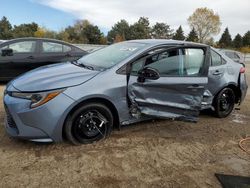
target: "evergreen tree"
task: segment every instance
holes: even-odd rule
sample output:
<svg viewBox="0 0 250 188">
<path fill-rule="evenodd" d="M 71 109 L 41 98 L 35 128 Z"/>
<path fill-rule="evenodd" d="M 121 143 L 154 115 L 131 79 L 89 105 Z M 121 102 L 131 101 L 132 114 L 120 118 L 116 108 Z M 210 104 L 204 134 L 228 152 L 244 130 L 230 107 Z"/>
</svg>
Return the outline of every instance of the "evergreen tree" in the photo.
<svg viewBox="0 0 250 188">
<path fill-rule="evenodd" d="M 188 35 L 187 40 L 186 38 L 187 41 L 198 42 L 198 36 L 194 28 L 192 28 L 192 29 Z"/>
<path fill-rule="evenodd" d="M 233 46 L 236 48 L 241 48 L 243 45 L 242 38 L 240 34 L 237 34 L 234 39 L 233 42 Z"/>
<path fill-rule="evenodd" d="M 221 37 L 219 41 L 219 46 L 223 48 L 231 47 L 232 45 L 232 39 L 230 34 L 228 28 L 226 28 Z"/>
<path fill-rule="evenodd" d="M 173 30 L 170 29 L 170 26 L 165 23 L 159 23 L 157 22 L 152 28 L 151 33 L 151 37 L 155 39 L 169 39 L 173 36 L 172 35 Z"/>
<path fill-rule="evenodd" d="M 99 26 L 97 26 L 90 24 L 89 25 L 85 25 L 87 26 L 85 27 L 82 34 L 86 37 L 88 41 L 86 42 L 89 44 L 100 44 L 100 43 L 102 36 L 103 35 L 98 27 Z"/>
<path fill-rule="evenodd" d="M 3 40 L 11 39 L 12 37 L 12 27 L 10 23 L 6 17 L 4 15 L 0 21 L 0 39 L 5 39 Z"/>
<path fill-rule="evenodd" d="M 181 26 L 179 26 L 179 27 L 176 31 L 173 37 L 174 40 L 184 40 L 185 38 L 184 33 Z"/>
<path fill-rule="evenodd" d="M 109 42 L 114 43 L 112 42 L 117 41 L 117 36 L 119 39 L 119 41 L 128 40 L 130 39 L 130 27 L 127 21 L 125 20 L 120 20 L 120 21 L 116 23 L 108 33 L 107 38 Z"/>
<path fill-rule="evenodd" d="M 149 39 L 150 37 L 150 33 L 151 29 L 149 25 L 150 25 L 149 19 L 145 17 L 140 17 L 138 21 L 139 22 L 137 22 L 130 26 L 131 38 L 132 39 Z"/>
<path fill-rule="evenodd" d="M 243 42 L 243 46 L 250 46 L 250 31 L 247 31 L 244 35 L 242 40 Z"/>
</svg>

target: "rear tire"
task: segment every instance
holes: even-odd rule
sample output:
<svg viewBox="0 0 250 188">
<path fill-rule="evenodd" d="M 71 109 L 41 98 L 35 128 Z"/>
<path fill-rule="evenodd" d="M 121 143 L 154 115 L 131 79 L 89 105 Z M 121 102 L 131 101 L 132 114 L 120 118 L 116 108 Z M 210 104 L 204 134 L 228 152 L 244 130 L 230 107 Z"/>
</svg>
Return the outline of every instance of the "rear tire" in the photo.
<svg viewBox="0 0 250 188">
<path fill-rule="evenodd" d="M 98 103 L 89 103 L 75 110 L 67 119 L 65 123 L 64 129 L 65 135 L 68 141 L 75 145 L 86 144 L 92 143 L 98 141 L 102 139 L 104 139 L 110 134 L 113 127 L 113 116 L 109 108 L 102 104 Z"/>
<path fill-rule="evenodd" d="M 220 118 L 224 118 L 228 116 L 233 111 L 235 103 L 235 95 L 234 91 L 230 88 L 224 88 L 219 92 L 215 98 L 214 105 L 215 111 L 215 115 Z"/>
</svg>

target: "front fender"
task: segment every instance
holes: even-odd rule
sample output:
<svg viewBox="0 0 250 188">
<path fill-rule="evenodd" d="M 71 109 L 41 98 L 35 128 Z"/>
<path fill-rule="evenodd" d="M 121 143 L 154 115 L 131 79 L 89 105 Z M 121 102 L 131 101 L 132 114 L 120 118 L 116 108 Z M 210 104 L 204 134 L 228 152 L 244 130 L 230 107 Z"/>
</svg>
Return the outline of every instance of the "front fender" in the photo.
<svg viewBox="0 0 250 188">
<path fill-rule="evenodd" d="M 54 141 L 58 142 L 62 142 L 63 140 L 63 127 L 66 120 L 66 119 L 72 110 L 78 105 L 82 103 L 84 103 L 84 101 L 88 101 L 92 99 L 103 99 L 110 102 L 116 108 L 117 112 L 120 112 L 117 109 L 120 107 L 116 104 L 112 103 L 110 97 L 106 96 L 107 95 L 94 94 L 92 95 L 85 96 L 77 100 L 72 99 L 74 100 L 74 101 L 64 112 L 61 117 L 61 118 L 56 127 L 52 135 L 54 139 Z M 119 118 L 119 113 L 118 114 L 118 120 Z M 63 93 L 66 95 L 68 94 Z M 69 98 L 73 99 L 71 97 Z"/>
</svg>

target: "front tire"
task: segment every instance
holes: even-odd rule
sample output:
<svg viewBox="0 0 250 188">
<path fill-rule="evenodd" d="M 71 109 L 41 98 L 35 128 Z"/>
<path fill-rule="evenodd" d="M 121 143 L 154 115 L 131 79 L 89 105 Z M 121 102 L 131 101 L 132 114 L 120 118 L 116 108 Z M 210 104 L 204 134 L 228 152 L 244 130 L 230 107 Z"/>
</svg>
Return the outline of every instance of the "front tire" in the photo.
<svg viewBox="0 0 250 188">
<path fill-rule="evenodd" d="M 221 90 L 217 95 L 214 102 L 215 114 L 216 116 L 220 118 L 224 118 L 228 116 L 233 111 L 235 103 L 235 95 L 234 91 L 230 88 L 225 88 Z"/>
<path fill-rule="evenodd" d="M 75 110 L 67 119 L 64 127 L 65 135 L 68 141 L 75 145 L 86 144 L 92 143 L 106 138 L 110 133 L 113 127 L 113 116 L 109 108 L 102 104 L 98 103 L 89 103 Z"/>
</svg>

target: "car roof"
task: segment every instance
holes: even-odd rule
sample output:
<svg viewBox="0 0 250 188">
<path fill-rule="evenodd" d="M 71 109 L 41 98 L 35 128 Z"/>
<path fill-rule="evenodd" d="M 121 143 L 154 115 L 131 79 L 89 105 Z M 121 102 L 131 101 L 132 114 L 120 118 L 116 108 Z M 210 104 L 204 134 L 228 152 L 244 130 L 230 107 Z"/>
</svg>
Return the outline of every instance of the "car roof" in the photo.
<svg viewBox="0 0 250 188">
<path fill-rule="evenodd" d="M 65 43 L 71 45 L 73 44 L 71 44 L 61 40 L 54 39 L 48 38 L 44 38 L 30 37 L 24 37 L 22 38 L 17 38 L 6 41 L 7 42 L 23 41 L 28 40 L 43 40 L 56 42 Z"/>
<path fill-rule="evenodd" d="M 2 45 L 4 45 L 8 43 L 8 44 L 14 42 L 22 41 L 33 40 L 39 41 L 40 40 L 52 42 L 60 43 L 68 45 L 81 50 L 82 51 L 86 51 L 84 50 L 83 50 L 80 48 L 70 43 L 60 40 L 48 38 L 44 38 L 30 37 L 25 37 L 21 38 L 17 38 L 8 40 L 4 42 L 0 43 Z"/>
<path fill-rule="evenodd" d="M 139 40 L 131 40 L 126 42 L 131 42 L 142 43 L 152 45 L 161 45 L 168 44 L 172 45 L 170 44 L 177 45 L 175 44 L 180 45 L 194 45 L 203 46 L 205 47 L 209 45 L 204 44 L 191 42 L 187 41 L 183 41 L 168 39 L 143 39 Z"/>
</svg>

